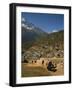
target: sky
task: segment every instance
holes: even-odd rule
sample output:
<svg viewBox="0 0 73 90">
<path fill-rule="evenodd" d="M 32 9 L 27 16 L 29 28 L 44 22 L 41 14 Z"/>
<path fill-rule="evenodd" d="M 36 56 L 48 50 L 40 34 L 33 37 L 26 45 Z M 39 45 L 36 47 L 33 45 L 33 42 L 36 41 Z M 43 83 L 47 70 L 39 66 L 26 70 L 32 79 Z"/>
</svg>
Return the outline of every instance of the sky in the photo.
<svg viewBox="0 0 73 90">
<path fill-rule="evenodd" d="M 49 14 L 41 13 L 30 13 L 22 12 L 22 13 L 21 17 L 29 22 L 33 24 L 37 27 L 38 27 L 44 31 L 49 33 L 54 32 L 61 31 L 59 30 L 64 29 L 64 15 L 62 14 L 51 14 L 47 13 Z"/>
</svg>

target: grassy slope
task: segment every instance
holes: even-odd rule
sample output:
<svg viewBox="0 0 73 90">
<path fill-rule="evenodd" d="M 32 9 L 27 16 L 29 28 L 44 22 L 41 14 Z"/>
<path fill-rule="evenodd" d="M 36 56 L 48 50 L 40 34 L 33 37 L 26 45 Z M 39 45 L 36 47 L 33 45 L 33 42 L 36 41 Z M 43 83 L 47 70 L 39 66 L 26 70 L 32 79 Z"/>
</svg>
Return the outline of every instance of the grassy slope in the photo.
<svg viewBox="0 0 73 90">
<path fill-rule="evenodd" d="M 36 40 L 35 41 L 31 41 L 27 42 L 22 45 L 22 50 L 25 50 L 23 49 L 27 50 L 31 47 L 34 46 L 41 47 L 43 45 L 49 44 L 47 45 L 55 47 L 54 46 L 57 44 L 59 44 L 60 48 L 63 49 L 64 49 L 63 46 L 64 48 L 63 44 L 64 46 L 64 32 L 63 31 L 59 31 L 61 32 L 52 33 L 47 36 L 43 37 L 36 38 Z"/>
</svg>

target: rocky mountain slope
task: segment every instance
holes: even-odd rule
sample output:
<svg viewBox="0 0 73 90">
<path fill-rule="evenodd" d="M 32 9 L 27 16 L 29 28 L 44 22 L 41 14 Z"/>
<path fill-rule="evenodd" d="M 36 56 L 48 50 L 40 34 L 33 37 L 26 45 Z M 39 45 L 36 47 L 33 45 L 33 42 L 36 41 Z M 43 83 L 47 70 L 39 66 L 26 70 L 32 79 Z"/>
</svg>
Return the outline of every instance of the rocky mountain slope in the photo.
<svg viewBox="0 0 73 90">
<path fill-rule="evenodd" d="M 58 32 L 51 33 L 49 34 L 45 32 L 38 27 L 35 27 L 35 25 L 30 23 L 26 21 L 22 22 L 22 56 L 26 58 L 24 59 L 30 60 L 31 59 L 35 59 L 33 60 L 38 59 L 42 57 L 46 57 L 48 58 L 55 57 L 63 57 L 64 55 L 64 30 L 61 30 Z"/>
</svg>

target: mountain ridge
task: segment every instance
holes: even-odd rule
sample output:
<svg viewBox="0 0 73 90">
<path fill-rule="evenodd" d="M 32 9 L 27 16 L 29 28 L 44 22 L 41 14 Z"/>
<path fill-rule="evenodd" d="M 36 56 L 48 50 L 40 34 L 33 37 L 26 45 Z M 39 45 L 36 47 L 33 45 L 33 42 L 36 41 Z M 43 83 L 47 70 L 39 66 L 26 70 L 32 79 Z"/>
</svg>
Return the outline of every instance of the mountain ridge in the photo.
<svg viewBox="0 0 73 90">
<path fill-rule="evenodd" d="M 64 39 L 63 41 L 64 37 L 64 30 L 62 29 L 58 31 L 57 29 L 58 32 L 54 32 L 49 34 L 48 33 L 43 31 L 43 30 L 38 27 L 37 27 L 33 24 L 28 22 L 25 20 L 23 21 L 22 22 L 22 28 L 21 26 L 22 32 L 22 48 L 24 49 L 28 49 L 33 46 L 35 45 L 39 46 L 43 45 L 47 43 L 52 46 L 55 46 L 57 42 L 58 44 L 61 43 L 62 45 L 63 46 Z M 23 26 L 23 24 L 24 24 L 24 25 Z"/>
</svg>

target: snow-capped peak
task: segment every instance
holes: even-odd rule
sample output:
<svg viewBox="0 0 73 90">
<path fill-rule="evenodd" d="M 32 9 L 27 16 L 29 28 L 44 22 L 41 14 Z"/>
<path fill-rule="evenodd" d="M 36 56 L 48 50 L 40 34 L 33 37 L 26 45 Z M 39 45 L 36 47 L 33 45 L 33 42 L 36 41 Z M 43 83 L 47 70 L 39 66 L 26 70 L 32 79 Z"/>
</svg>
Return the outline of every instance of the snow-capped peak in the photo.
<svg viewBox="0 0 73 90">
<path fill-rule="evenodd" d="M 33 26 L 32 24 L 27 22 L 25 18 L 22 18 L 21 21 L 22 21 L 21 24 L 22 27 L 28 29 L 28 30 L 32 30 L 34 28 L 34 24 Z"/>
<path fill-rule="evenodd" d="M 21 21 L 24 22 L 26 21 L 25 18 L 22 18 Z"/>
</svg>

